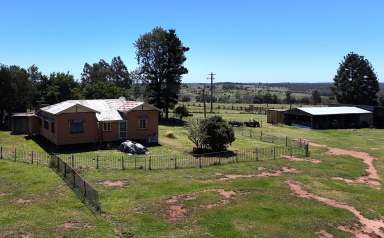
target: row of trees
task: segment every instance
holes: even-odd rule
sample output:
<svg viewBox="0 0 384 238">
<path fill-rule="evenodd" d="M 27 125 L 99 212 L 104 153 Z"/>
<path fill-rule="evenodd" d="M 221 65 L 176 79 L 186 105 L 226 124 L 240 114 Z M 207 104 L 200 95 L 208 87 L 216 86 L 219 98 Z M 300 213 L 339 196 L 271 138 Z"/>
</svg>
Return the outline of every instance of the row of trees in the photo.
<svg viewBox="0 0 384 238">
<path fill-rule="evenodd" d="M 312 96 L 298 98 L 294 97 L 290 91 L 285 92 L 285 97 L 282 98 L 277 96 L 277 94 L 273 94 L 269 92 L 263 94 L 259 93 L 257 94 L 252 94 L 247 92 L 242 95 L 239 93 L 236 94 L 234 99 L 229 95 L 222 95 L 217 98 L 213 96 L 212 99 L 213 102 L 224 103 L 234 103 L 257 104 L 294 104 L 298 103 L 303 104 L 312 104 L 316 105 L 322 103 L 322 99 L 320 93 L 316 90 L 314 90 L 311 95 Z M 195 97 L 196 102 L 210 102 L 211 98 L 210 95 L 205 95 L 205 97 L 201 94 Z M 187 96 L 182 96 L 181 101 L 185 102 L 189 102 L 191 99 Z"/>
<path fill-rule="evenodd" d="M 102 59 L 98 62 L 91 64 L 85 63 L 80 80 L 75 80 L 74 76 L 69 73 L 58 72 L 45 75 L 39 71 L 38 67 L 33 65 L 27 69 L 16 66 L 8 66 L 0 64 L 0 127 L 4 125 L 6 115 L 15 112 L 24 111 L 28 108 L 34 108 L 44 104 L 51 104 L 70 99 L 90 99 L 117 98 L 121 96 L 132 99 L 141 97 L 164 111 L 167 118 L 169 108 L 173 108 L 177 101 L 181 85 L 181 77 L 189 71 L 183 65 L 186 60 L 185 53 L 190 49 L 184 46 L 174 30 L 166 30 L 158 26 L 150 32 L 140 36 L 135 43 L 137 60 L 139 65 L 138 69 L 129 72 L 121 57 L 114 57 L 110 63 Z"/>
</svg>

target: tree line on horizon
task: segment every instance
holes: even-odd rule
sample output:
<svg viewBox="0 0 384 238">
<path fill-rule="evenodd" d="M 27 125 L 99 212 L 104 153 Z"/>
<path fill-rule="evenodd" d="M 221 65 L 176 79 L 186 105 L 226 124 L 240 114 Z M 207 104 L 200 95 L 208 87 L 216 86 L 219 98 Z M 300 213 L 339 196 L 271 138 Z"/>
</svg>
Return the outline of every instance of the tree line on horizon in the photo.
<svg viewBox="0 0 384 238">
<path fill-rule="evenodd" d="M 125 97 L 132 100 L 140 98 L 163 110 L 165 117 L 168 118 L 169 110 L 175 107 L 178 101 L 183 75 L 189 72 L 184 66 L 186 59 L 185 53 L 190 49 L 184 46 L 174 30 L 166 30 L 160 27 L 156 27 L 151 31 L 140 36 L 134 44 L 136 51 L 136 56 L 139 66 L 136 70 L 129 71 L 122 59 L 118 56 L 113 58 L 110 63 L 102 59 L 95 63 L 85 63 L 83 69 L 80 80 L 75 80 L 74 76 L 68 72 L 54 72 L 48 75 L 41 73 L 35 64 L 26 69 L 15 65 L 8 66 L 0 63 L 0 128 L 4 125 L 5 117 L 14 112 L 21 112 L 45 105 L 52 104 L 71 99 L 99 99 Z M 378 97 L 379 85 L 377 77 L 370 62 L 362 56 L 352 52 L 344 57 L 334 78 L 334 84 L 332 91 L 339 103 L 347 104 L 384 105 L 384 96 Z M 283 101 L 272 94 L 252 95 L 252 103 L 287 103 L 292 104 L 297 102 L 288 90 Z M 316 104 L 322 102 L 319 93 L 316 89 L 312 94 L 311 99 L 305 102 Z M 200 100 L 205 100 L 201 97 L 196 98 Z"/>
</svg>

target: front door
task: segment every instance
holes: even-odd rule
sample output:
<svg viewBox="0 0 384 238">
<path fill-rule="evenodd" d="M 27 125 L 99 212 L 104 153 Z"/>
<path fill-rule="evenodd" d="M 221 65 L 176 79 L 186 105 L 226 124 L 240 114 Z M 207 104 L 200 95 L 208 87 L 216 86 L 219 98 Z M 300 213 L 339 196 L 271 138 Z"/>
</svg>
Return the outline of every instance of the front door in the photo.
<svg viewBox="0 0 384 238">
<path fill-rule="evenodd" d="M 122 139 L 126 139 L 128 138 L 127 121 L 122 121 L 120 122 L 119 123 L 119 138 Z"/>
</svg>

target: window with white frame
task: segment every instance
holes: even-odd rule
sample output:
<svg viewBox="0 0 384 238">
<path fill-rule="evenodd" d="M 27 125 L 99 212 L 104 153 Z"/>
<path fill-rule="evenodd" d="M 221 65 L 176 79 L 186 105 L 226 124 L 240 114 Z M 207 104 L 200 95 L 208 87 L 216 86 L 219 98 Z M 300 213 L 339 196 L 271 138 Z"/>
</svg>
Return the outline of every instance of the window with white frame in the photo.
<svg viewBox="0 0 384 238">
<path fill-rule="evenodd" d="M 139 119 L 139 128 L 142 129 L 146 129 L 147 127 L 147 119 Z"/>
<path fill-rule="evenodd" d="M 102 125 L 103 131 L 106 132 L 111 132 L 112 131 L 112 127 L 111 122 L 103 122 Z"/>
</svg>

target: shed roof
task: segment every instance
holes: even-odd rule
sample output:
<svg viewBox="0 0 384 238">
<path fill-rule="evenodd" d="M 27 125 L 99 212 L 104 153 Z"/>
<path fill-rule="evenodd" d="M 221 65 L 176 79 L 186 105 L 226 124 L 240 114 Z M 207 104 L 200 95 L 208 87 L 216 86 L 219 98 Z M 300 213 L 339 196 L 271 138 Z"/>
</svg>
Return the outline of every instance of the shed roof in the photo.
<svg viewBox="0 0 384 238">
<path fill-rule="evenodd" d="M 338 107 L 301 107 L 297 109 L 300 110 L 312 115 L 333 115 L 352 114 L 368 114 L 372 113 L 372 112 L 356 107 L 345 106 L 342 106 Z"/>
<path fill-rule="evenodd" d="M 49 113 L 54 115 L 67 112 L 72 108 L 76 106 L 80 106 L 84 108 L 83 109 L 91 111 L 96 112 L 96 116 L 98 121 L 119 121 L 123 119 L 120 112 L 127 112 L 133 110 L 142 105 L 150 106 L 150 105 L 143 102 L 133 101 L 128 101 L 124 98 L 120 98 L 118 99 L 104 99 L 82 100 L 69 100 L 59 103 L 45 107 L 41 108 L 41 110 Z M 154 110 L 159 110 L 155 107 L 151 106 Z"/>
</svg>

